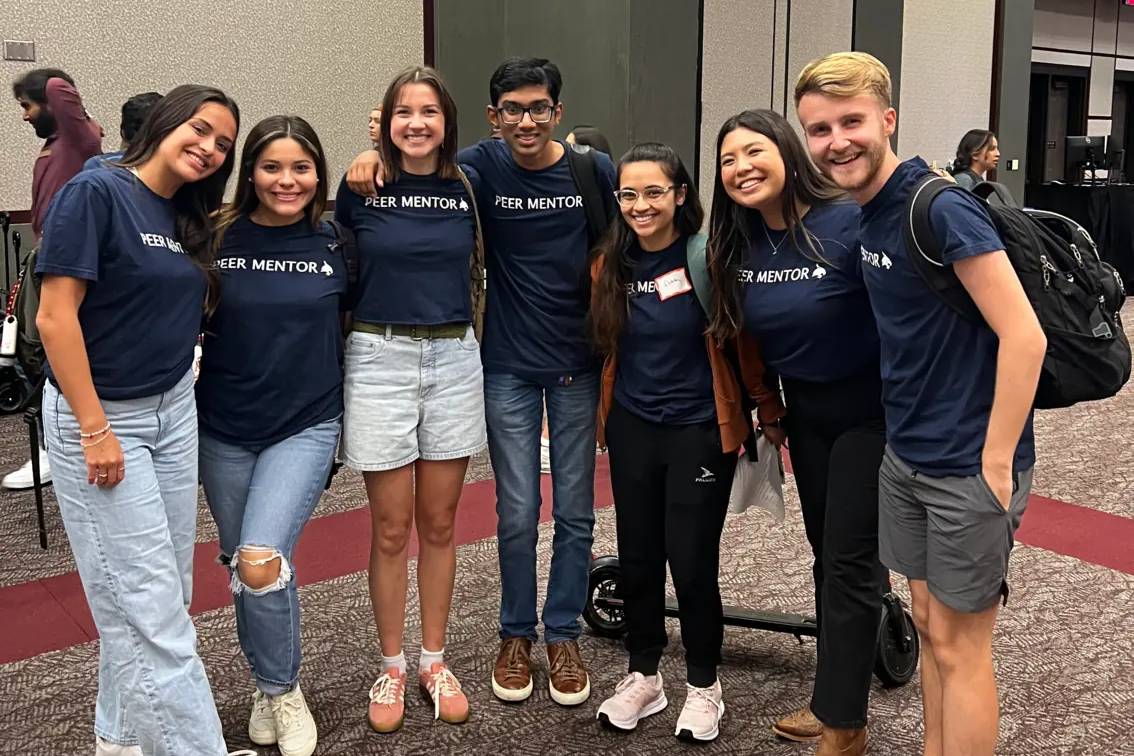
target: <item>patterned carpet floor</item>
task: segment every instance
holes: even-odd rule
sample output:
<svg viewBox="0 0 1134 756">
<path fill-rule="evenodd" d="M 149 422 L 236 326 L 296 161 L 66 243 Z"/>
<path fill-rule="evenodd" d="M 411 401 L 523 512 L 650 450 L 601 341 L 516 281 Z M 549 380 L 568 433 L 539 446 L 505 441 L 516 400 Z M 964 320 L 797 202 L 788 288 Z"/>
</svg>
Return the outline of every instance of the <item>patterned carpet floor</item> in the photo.
<svg viewBox="0 0 1134 756">
<path fill-rule="evenodd" d="M 671 708 L 641 724 L 634 735 L 614 734 L 597 727 L 594 710 L 626 670 L 622 644 L 585 631 L 581 647 L 591 669 L 593 693 L 589 702 L 571 710 L 557 706 L 546 693 L 546 663 L 537 649 L 536 692 L 526 704 L 506 705 L 493 699 L 489 678 L 495 653 L 499 578 L 494 538 L 462 544 L 446 657 L 470 696 L 473 719 L 462 727 L 433 722 L 431 709 L 418 695 L 407 696 L 407 721 L 401 733 L 374 735 L 365 724 L 366 693 L 377 671 L 378 651 L 364 572 L 356 572 L 302 587 L 304 664 L 301 682 L 320 729 L 319 754 L 669 754 L 687 751 L 709 754 L 811 754 L 810 748 L 775 739 L 768 727 L 777 716 L 806 702 L 814 661 L 814 642 L 782 634 L 728 627 L 721 676 L 727 708 L 719 741 L 699 748 L 677 743 L 672 729 L 684 695 L 684 672 L 676 621 L 669 623 L 670 644 L 662 664 Z M 1013 756 L 1134 753 L 1134 575 L 1091 562 L 1088 542 L 1079 558 L 1025 545 L 1018 546 L 1011 565 L 1012 600 L 1001 616 L 995 641 L 1003 717 L 998 753 Z M 1078 505 L 1085 514 L 1104 513 L 1127 525 L 1134 512 L 1134 387 L 1110 401 L 1036 415 L 1039 461 L 1033 493 Z M 0 754 L 89 755 L 97 663 L 97 640 L 0 665 Z M 721 584 L 727 603 L 810 613 L 810 570 L 796 493 L 789 477 L 787 521 L 778 525 L 760 512 L 730 517 L 722 543 Z M 46 489 L 50 548 L 42 552 L 36 540 L 31 493 L 0 493 L 0 591 L 74 570 L 50 488 Z M 252 686 L 236 645 L 233 610 L 227 606 L 195 616 L 199 641 L 231 748 L 250 747 L 244 731 Z M 908 686 L 888 690 L 874 685 L 871 707 L 871 754 L 920 754 L 920 706 L 916 679 Z M 341 473 L 315 513 L 319 518 L 365 506 L 359 478 Z M 0 418 L 0 470 L 26 460 L 26 431 L 19 419 Z M 614 553 L 614 512 L 605 508 L 596 513 L 595 554 Z M 413 665 L 420 637 L 416 601 L 411 590 L 406 651 Z M 542 525 L 538 568 L 546 579 L 552 524 Z M 483 455 L 470 467 L 470 482 L 492 475 Z M 202 507 L 199 541 L 214 539 L 215 531 Z M 1134 310 L 1126 308 L 1128 331 Z M 365 530 L 349 537 L 367 539 Z"/>
</svg>

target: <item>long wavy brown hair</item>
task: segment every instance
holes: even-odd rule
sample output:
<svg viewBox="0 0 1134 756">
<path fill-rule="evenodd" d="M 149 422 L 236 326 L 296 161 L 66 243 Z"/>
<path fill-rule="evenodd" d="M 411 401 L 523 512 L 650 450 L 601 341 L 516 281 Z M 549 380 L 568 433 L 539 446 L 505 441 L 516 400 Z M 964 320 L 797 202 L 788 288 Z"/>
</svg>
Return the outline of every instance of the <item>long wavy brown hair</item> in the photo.
<svg viewBox="0 0 1134 756">
<path fill-rule="evenodd" d="M 741 128 L 761 134 L 777 146 L 784 164 L 784 185 L 780 196 L 782 213 L 790 243 L 808 258 L 822 258 L 818 246 L 801 222 L 800 208 L 828 202 L 844 196 L 843 192 L 815 168 L 797 134 L 783 116 L 771 110 L 755 109 L 744 111 L 726 120 L 719 130 L 716 145 L 717 163 L 709 228 L 707 259 L 714 296 L 709 332 L 722 342 L 735 337 L 742 327 L 743 321 L 738 273 L 751 240 L 751 228 L 763 222 L 758 211 L 736 204 L 724 189 L 719 155 L 724 139 L 734 130 Z"/>
<path fill-rule="evenodd" d="M 609 355 L 616 353 L 619 340 L 625 324 L 628 308 L 626 286 L 632 276 L 633 262 L 630 255 L 637 238 L 620 211 L 608 230 L 595 249 L 594 255 L 603 259 L 602 271 L 594 285 L 590 314 L 590 324 L 593 342 L 600 354 Z M 676 188 L 685 187 L 685 202 L 677 206 L 674 218 L 675 229 L 680 236 L 687 236 L 699 233 L 704 217 L 704 211 L 691 176 L 674 150 L 666 144 L 649 142 L 635 145 L 619 161 L 617 173 L 620 178 L 625 165 L 635 162 L 656 162 Z"/>
</svg>

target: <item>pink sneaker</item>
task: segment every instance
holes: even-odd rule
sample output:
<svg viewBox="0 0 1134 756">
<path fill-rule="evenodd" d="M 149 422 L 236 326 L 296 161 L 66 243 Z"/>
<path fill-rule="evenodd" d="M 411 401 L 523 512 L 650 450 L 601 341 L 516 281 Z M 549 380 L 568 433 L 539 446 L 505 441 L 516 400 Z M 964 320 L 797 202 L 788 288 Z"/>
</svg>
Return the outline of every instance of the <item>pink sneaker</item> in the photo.
<svg viewBox="0 0 1134 756">
<path fill-rule="evenodd" d="M 597 713 L 597 719 L 607 726 L 626 731 L 634 730 L 640 720 L 663 710 L 667 707 L 668 702 L 664 692 L 661 674 L 657 672 L 653 684 L 639 672 L 631 672 L 616 687 L 614 695 L 604 701 L 600 706 Z"/>
<path fill-rule="evenodd" d="M 677 722 L 675 734 L 679 739 L 692 742 L 705 742 L 715 740 L 719 733 L 719 725 L 725 709 L 719 679 L 709 688 L 699 688 L 687 684 L 687 698 Z"/>
<path fill-rule="evenodd" d="M 368 721 L 372 729 L 380 733 L 392 733 L 401 728 L 404 721 L 404 708 L 405 678 L 400 669 L 394 667 L 389 669 L 379 677 L 372 687 L 369 693 Z"/>
<path fill-rule="evenodd" d="M 465 723 L 469 717 L 469 703 L 458 680 L 444 663 L 433 663 L 428 671 L 421 671 L 419 675 L 419 684 L 422 691 L 434 704 L 435 718 L 453 724 Z"/>
</svg>

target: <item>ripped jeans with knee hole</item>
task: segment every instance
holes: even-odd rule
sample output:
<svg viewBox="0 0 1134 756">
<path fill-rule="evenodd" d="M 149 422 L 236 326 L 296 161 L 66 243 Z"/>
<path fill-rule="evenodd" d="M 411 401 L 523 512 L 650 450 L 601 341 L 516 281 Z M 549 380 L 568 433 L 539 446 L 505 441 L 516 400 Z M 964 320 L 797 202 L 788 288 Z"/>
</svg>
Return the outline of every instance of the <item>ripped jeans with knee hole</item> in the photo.
<svg viewBox="0 0 1134 756">
<path fill-rule="evenodd" d="M 299 605 L 296 572 L 292 559 L 294 548 L 325 487 L 338 443 L 342 417 L 312 426 L 276 443 L 262 448 L 239 446 L 219 440 L 201 429 L 199 444 L 200 475 L 212 516 L 217 524 L 221 549 L 220 562 L 229 568 L 236 612 L 238 638 L 259 690 L 268 695 L 280 695 L 296 688 L 301 660 Z"/>
</svg>

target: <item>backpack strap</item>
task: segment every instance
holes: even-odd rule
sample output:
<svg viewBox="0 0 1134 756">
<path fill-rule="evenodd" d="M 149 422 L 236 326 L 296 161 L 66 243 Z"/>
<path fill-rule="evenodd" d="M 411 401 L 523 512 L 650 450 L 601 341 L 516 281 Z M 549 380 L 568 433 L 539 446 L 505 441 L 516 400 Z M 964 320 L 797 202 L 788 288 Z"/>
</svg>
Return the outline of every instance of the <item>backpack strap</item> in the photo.
<svg viewBox="0 0 1134 756">
<path fill-rule="evenodd" d="M 970 189 L 972 194 L 991 204 L 995 201 L 996 204 L 1006 207 L 1017 209 L 1022 209 L 1019 204 L 1005 185 L 997 182 L 986 181 L 982 181 Z"/>
<path fill-rule="evenodd" d="M 687 265 L 693 289 L 707 317 L 711 317 L 712 288 L 707 267 L 706 248 L 707 237 L 702 232 L 689 237 L 686 244 Z"/>
<path fill-rule="evenodd" d="M 583 200 L 583 208 L 586 216 L 588 231 L 588 246 L 593 247 L 606 231 L 614 215 L 613 200 L 609 201 L 600 187 L 597 175 L 597 162 L 594 151 L 588 146 L 564 143 L 568 159 L 568 165 L 573 180 Z"/>
<path fill-rule="evenodd" d="M 458 175 L 468 195 L 475 222 L 475 237 L 473 254 L 470 260 L 470 286 L 474 332 L 478 341 L 482 339 L 486 296 L 486 274 L 484 241 L 482 227 L 479 215 L 475 192 L 465 172 L 458 166 Z"/>
<path fill-rule="evenodd" d="M 947 190 L 966 191 L 952 182 L 934 174 L 929 174 L 918 181 L 911 192 L 906 208 L 904 234 L 908 255 L 911 265 L 934 294 L 964 319 L 977 323 L 984 323 L 983 317 L 956 275 L 951 265 L 944 262 L 941 245 L 931 226 L 930 211 L 933 200 Z"/>
</svg>

